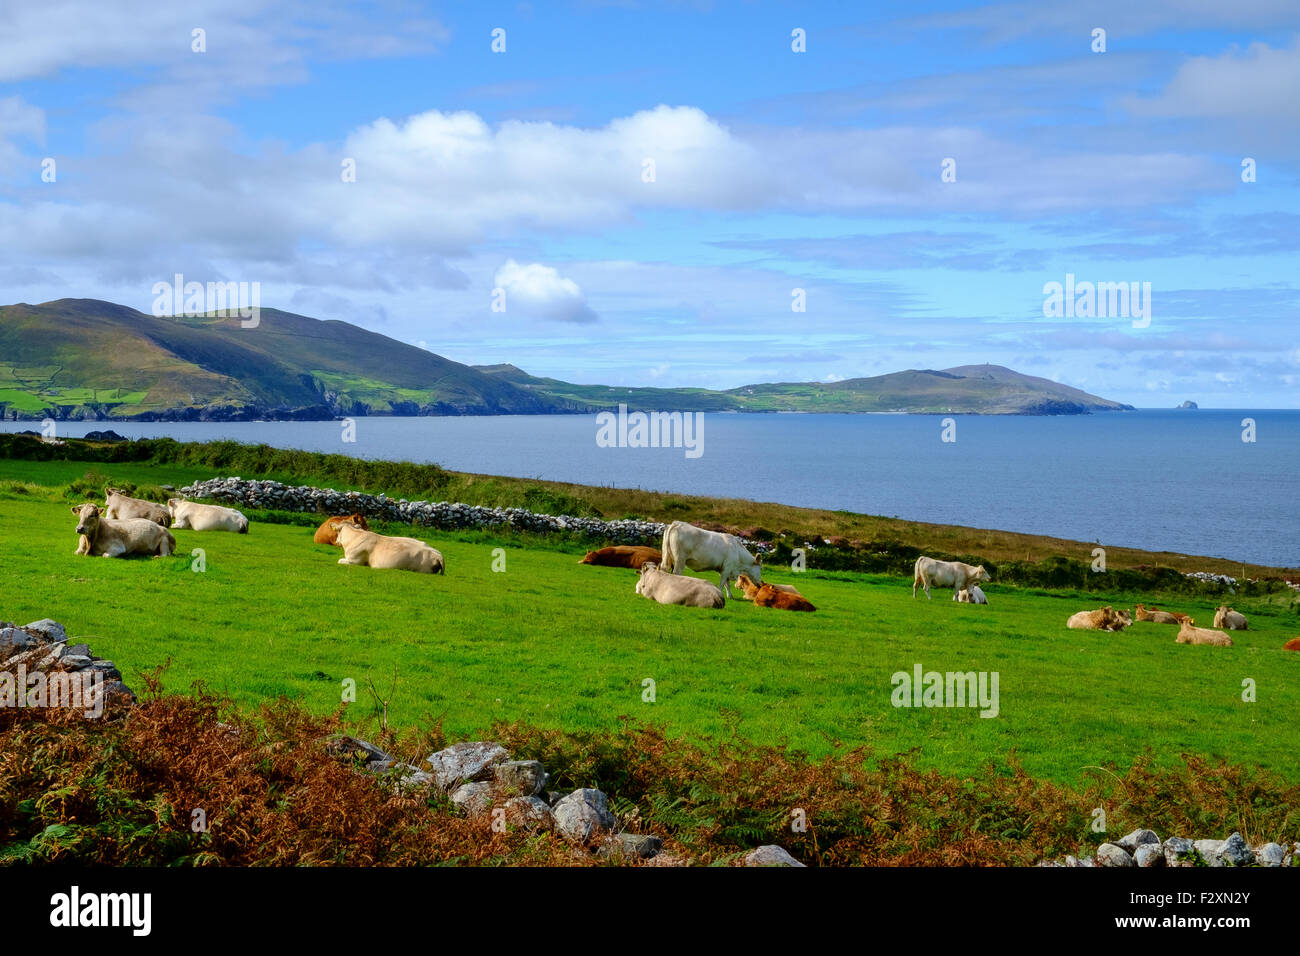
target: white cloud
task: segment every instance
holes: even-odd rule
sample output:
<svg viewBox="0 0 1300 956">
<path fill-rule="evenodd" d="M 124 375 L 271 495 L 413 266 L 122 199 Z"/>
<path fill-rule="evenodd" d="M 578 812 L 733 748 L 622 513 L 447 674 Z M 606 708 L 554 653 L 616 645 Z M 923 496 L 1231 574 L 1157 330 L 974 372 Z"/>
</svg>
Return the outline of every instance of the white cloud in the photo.
<svg viewBox="0 0 1300 956">
<path fill-rule="evenodd" d="M 1290 48 L 1277 49 L 1262 43 L 1253 43 L 1244 51 L 1235 46 L 1219 57 L 1197 56 L 1184 62 L 1161 93 L 1151 98 L 1127 97 L 1122 102 L 1137 115 L 1152 116 L 1263 118 L 1276 122 L 1300 116 L 1300 43 L 1297 39 Z"/>
<path fill-rule="evenodd" d="M 575 281 L 561 276 L 556 269 L 540 264 L 521 264 L 510 258 L 495 274 L 495 286 L 505 291 L 506 314 L 518 311 L 528 316 L 575 323 L 588 323 L 597 321 L 597 314 L 587 305 L 584 294 Z"/>
</svg>

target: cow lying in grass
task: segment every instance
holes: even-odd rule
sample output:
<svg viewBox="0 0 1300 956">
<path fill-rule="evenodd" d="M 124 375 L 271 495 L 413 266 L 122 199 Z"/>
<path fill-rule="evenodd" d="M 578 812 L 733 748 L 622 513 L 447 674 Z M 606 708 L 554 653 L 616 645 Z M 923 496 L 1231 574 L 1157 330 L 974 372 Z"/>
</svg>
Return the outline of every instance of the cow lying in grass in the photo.
<svg viewBox="0 0 1300 956">
<path fill-rule="evenodd" d="M 754 582 L 747 574 L 742 574 L 737 577 L 737 582 L 740 586 L 743 594 L 747 599 L 750 599 L 750 591 L 766 585 Z M 801 596 L 801 592 L 793 585 L 772 583 L 770 586 L 776 590 L 787 593 L 792 595 Z"/>
<path fill-rule="evenodd" d="M 589 565 L 628 568 L 639 570 L 646 562 L 653 562 L 658 566 L 663 559 L 660 550 L 647 546 L 610 546 L 587 552 L 579 563 Z"/>
<path fill-rule="evenodd" d="M 369 530 L 369 525 L 365 518 L 357 512 L 349 516 L 333 516 L 326 519 L 314 533 L 314 542 L 318 544 L 337 546 L 338 527 L 341 522 L 351 521 L 363 530 Z"/>
<path fill-rule="evenodd" d="M 961 603 L 988 604 L 987 598 L 981 588 L 977 585 L 971 585 L 970 587 L 959 592 L 956 599 Z"/>
<path fill-rule="evenodd" d="M 172 527 L 176 529 L 189 529 L 197 531 L 209 531 L 213 530 L 228 531 L 243 534 L 247 533 L 249 525 L 248 519 L 238 510 L 224 507 L 193 502 L 180 498 L 168 499 L 168 508 L 172 517 Z"/>
<path fill-rule="evenodd" d="M 1226 606 L 1221 606 L 1215 610 L 1214 624 L 1216 628 L 1225 628 L 1229 630 L 1245 630 L 1249 628 L 1245 616 Z"/>
<path fill-rule="evenodd" d="M 379 569 L 400 569 L 433 574 L 445 574 L 445 563 L 441 553 L 424 542 L 414 538 L 387 536 L 363 529 L 357 524 L 349 520 L 339 522 L 337 533 L 338 544 L 343 548 L 344 556 L 337 563 L 366 566 Z"/>
<path fill-rule="evenodd" d="M 175 541 L 173 535 L 159 524 L 145 518 L 110 519 L 102 516 L 96 505 L 89 503 L 72 507 L 71 512 L 78 516 L 76 531 L 80 537 L 75 554 L 91 556 L 118 557 L 129 554 L 143 554 L 166 557 L 175 552 Z"/>
<path fill-rule="evenodd" d="M 166 507 L 146 500 L 130 497 L 116 489 L 107 486 L 104 490 L 106 501 L 103 516 L 113 520 L 136 518 L 143 518 L 154 522 L 164 527 L 171 525 L 171 514 Z"/>
<path fill-rule="evenodd" d="M 1152 608 L 1147 608 L 1140 603 L 1135 606 L 1136 621 L 1166 624 L 1195 623 L 1190 617 Z"/>
<path fill-rule="evenodd" d="M 1077 612 L 1068 619 L 1066 627 L 1073 629 L 1091 629 L 1113 631 L 1120 631 L 1132 623 L 1126 612 L 1115 612 L 1111 605 L 1096 610 Z"/>
<path fill-rule="evenodd" d="M 719 609 L 725 607 L 725 599 L 722 591 L 708 582 L 698 578 L 668 573 L 659 569 L 654 563 L 646 563 L 641 568 L 635 588 L 635 593 L 661 604 L 668 604 Z"/>
<path fill-rule="evenodd" d="M 931 586 L 953 587 L 953 600 L 957 600 L 960 591 L 974 585 L 990 582 L 991 578 L 983 566 L 972 566 L 959 562 L 946 562 L 923 556 L 917 558 L 914 568 L 913 596 L 915 599 L 918 587 L 923 587 L 928 600 L 931 598 Z"/>
<path fill-rule="evenodd" d="M 1296 637 L 1291 639 L 1284 644 L 1282 649 L 1290 651 L 1295 651 L 1300 652 L 1300 637 Z"/>
<path fill-rule="evenodd" d="M 808 600 L 788 586 L 780 588 L 772 584 L 757 585 L 743 574 L 737 578 L 737 582 L 746 598 L 758 606 L 797 611 L 813 612 L 817 609 Z"/>
<path fill-rule="evenodd" d="M 1181 644 L 1208 645 L 1227 647 L 1234 646 L 1231 638 L 1224 632 L 1218 630 L 1196 627 L 1183 623 L 1175 642 Z"/>
</svg>

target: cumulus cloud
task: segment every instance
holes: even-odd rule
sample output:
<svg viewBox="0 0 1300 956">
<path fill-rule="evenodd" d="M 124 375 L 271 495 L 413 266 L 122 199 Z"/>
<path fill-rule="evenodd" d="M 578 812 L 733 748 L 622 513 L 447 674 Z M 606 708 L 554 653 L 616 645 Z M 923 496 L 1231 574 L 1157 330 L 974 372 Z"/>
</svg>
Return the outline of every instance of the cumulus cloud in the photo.
<svg viewBox="0 0 1300 956">
<path fill-rule="evenodd" d="M 495 286 L 505 291 L 506 314 L 517 311 L 529 316 L 564 322 L 588 323 L 597 321 L 597 315 L 587 304 L 582 291 L 576 282 L 563 276 L 555 269 L 538 263 L 522 264 L 510 259 L 495 272 Z"/>
</svg>

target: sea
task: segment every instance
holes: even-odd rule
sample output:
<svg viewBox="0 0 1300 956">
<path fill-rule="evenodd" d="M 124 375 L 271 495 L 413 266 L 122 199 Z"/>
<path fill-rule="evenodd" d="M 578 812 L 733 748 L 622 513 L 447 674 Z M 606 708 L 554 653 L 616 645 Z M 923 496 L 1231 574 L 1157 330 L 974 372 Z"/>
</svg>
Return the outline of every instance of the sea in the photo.
<svg viewBox="0 0 1300 956">
<path fill-rule="evenodd" d="M 636 422 L 617 423 L 591 415 L 424 417 L 362 417 L 342 422 L 58 422 L 56 435 L 69 438 L 107 427 L 127 437 L 171 437 L 185 441 L 228 439 L 368 458 L 433 462 L 456 471 L 762 501 L 1067 538 L 1090 543 L 1197 554 L 1294 569 L 1300 563 L 1300 410 L 1146 410 L 1054 417 L 933 415 L 706 413 L 691 417 L 693 445 L 637 448 Z M 40 422 L 0 422 L 2 430 L 40 429 Z"/>
</svg>

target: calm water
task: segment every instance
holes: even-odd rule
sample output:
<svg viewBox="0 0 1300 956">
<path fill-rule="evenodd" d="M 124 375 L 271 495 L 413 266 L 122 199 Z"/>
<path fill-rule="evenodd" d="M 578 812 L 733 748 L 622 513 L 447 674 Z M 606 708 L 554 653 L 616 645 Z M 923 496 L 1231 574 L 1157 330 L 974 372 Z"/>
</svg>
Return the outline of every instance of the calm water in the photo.
<svg viewBox="0 0 1300 956">
<path fill-rule="evenodd" d="M 435 462 L 454 470 L 759 500 L 1055 536 L 1156 550 L 1204 554 L 1280 566 L 1300 566 L 1300 411 L 1144 410 L 1130 413 L 1063 417 L 956 417 L 956 442 L 944 443 L 938 416 L 713 414 L 704 416 L 702 456 L 688 459 L 684 449 L 598 447 L 595 416 L 530 416 L 356 419 L 356 443 L 341 442 L 341 423 L 59 423 L 59 435 L 70 437 L 109 427 L 126 436 L 169 436 L 184 440 L 230 439 L 365 457 Z M 1241 420 L 1248 416 L 1256 421 L 1257 441 L 1243 443 Z M 5 431 L 40 427 L 32 423 L 3 422 Z"/>
</svg>

